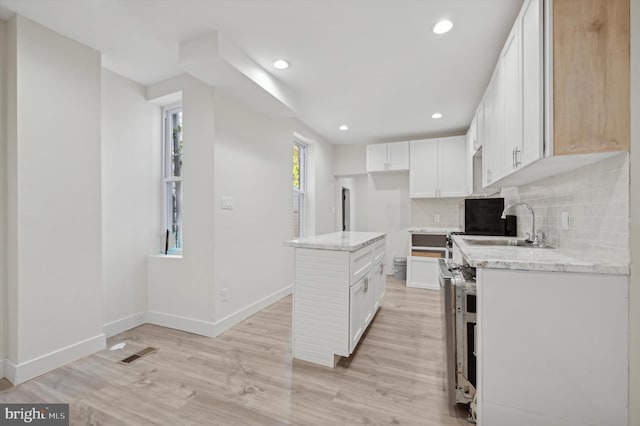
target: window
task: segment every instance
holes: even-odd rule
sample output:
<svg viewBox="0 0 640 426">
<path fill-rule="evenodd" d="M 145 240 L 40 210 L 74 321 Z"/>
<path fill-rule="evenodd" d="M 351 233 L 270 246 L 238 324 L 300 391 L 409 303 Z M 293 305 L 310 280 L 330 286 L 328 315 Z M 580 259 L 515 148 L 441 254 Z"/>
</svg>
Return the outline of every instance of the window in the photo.
<svg viewBox="0 0 640 426">
<path fill-rule="evenodd" d="M 164 147 L 163 154 L 164 200 L 164 215 L 165 227 L 169 234 L 168 253 L 182 253 L 182 225 L 183 203 L 182 195 L 183 191 L 182 178 L 183 156 L 182 119 L 182 106 L 175 106 L 164 110 L 164 130 L 163 135 Z"/>
<path fill-rule="evenodd" d="M 294 141 L 293 148 L 293 170 L 292 174 L 293 180 L 293 232 L 294 238 L 299 238 L 304 236 L 305 210 L 306 175 L 306 147 L 300 143 Z"/>
</svg>

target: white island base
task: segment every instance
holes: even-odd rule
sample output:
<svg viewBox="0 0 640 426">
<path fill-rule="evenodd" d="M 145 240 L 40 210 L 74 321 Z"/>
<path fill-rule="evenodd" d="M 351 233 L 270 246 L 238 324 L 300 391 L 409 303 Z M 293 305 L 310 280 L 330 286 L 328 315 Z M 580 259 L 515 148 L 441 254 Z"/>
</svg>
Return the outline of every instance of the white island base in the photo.
<svg viewBox="0 0 640 426">
<path fill-rule="evenodd" d="M 347 357 L 352 354 L 364 332 L 372 320 L 383 299 L 385 290 L 385 280 L 383 264 L 385 251 L 385 233 L 339 232 L 286 242 L 295 248 L 294 265 L 292 342 L 294 358 L 333 368 L 341 357 Z"/>
</svg>

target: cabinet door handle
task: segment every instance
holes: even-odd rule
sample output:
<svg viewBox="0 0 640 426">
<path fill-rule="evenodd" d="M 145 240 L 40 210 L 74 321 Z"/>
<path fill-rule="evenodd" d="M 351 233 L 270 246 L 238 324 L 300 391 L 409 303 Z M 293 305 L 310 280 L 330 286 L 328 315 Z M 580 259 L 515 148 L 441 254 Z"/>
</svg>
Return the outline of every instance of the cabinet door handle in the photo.
<svg viewBox="0 0 640 426">
<path fill-rule="evenodd" d="M 383 273 L 384 266 L 381 262 L 380 266 L 380 270 L 379 272 L 381 276 Z"/>
<path fill-rule="evenodd" d="M 363 293 L 366 293 L 368 290 L 368 278 L 365 278 L 364 282 L 364 286 Z"/>
<path fill-rule="evenodd" d="M 514 156 L 515 160 L 515 166 L 516 168 L 520 167 L 521 163 L 521 159 L 518 158 L 522 156 L 518 155 L 521 154 L 521 151 L 518 147 L 517 149 L 516 147 Z"/>
<path fill-rule="evenodd" d="M 513 149 L 512 152 L 512 168 L 514 169 L 516 168 L 515 155 L 515 149 Z"/>
</svg>

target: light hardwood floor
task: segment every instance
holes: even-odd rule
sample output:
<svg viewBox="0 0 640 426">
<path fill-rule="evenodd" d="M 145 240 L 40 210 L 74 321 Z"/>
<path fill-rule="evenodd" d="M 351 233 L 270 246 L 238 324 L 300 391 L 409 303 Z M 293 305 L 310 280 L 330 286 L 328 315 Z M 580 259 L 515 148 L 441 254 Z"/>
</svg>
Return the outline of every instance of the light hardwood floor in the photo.
<svg viewBox="0 0 640 426">
<path fill-rule="evenodd" d="M 432 425 L 467 425 L 465 413 L 447 406 L 443 383 L 444 368 L 439 296 L 437 291 L 406 288 L 404 284 L 389 277 L 384 303 L 356 351 L 350 359 L 343 359 L 335 370 L 291 359 L 291 297 L 285 298 L 241 323 L 217 338 L 208 338 L 152 325 L 144 325 L 109 339 L 108 346 L 123 341 L 128 345 L 121 351 L 102 351 L 15 387 L 7 387 L 8 381 L 0 382 L 0 402 L 70 402 L 71 424 L 141 425 L 146 424 L 181 425 L 288 425 L 397 424 Z M 117 361 L 147 346 L 157 347 L 158 351 L 127 366 Z"/>
</svg>

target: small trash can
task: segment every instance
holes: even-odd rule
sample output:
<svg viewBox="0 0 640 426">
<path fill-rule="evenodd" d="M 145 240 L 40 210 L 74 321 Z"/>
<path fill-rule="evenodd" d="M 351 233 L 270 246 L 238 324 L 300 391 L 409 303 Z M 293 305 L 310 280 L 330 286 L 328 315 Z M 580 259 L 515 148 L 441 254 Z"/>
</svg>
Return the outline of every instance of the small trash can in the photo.
<svg viewBox="0 0 640 426">
<path fill-rule="evenodd" d="M 406 280 L 407 259 L 403 257 L 394 257 L 393 262 L 394 278 L 398 280 Z"/>
</svg>

